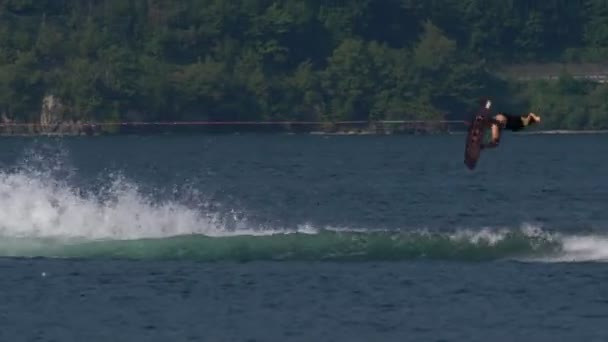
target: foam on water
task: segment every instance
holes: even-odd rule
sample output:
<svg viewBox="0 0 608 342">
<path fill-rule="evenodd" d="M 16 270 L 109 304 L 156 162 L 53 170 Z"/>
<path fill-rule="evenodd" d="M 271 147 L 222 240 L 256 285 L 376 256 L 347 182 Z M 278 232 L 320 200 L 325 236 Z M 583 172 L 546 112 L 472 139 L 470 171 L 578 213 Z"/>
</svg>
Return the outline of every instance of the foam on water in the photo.
<svg viewBox="0 0 608 342">
<path fill-rule="evenodd" d="M 561 244 L 561 251 L 559 254 L 549 257 L 532 259 L 533 261 L 556 262 L 604 262 L 608 261 L 608 236 L 595 235 L 579 236 L 561 236 L 559 240 Z"/>
</svg>

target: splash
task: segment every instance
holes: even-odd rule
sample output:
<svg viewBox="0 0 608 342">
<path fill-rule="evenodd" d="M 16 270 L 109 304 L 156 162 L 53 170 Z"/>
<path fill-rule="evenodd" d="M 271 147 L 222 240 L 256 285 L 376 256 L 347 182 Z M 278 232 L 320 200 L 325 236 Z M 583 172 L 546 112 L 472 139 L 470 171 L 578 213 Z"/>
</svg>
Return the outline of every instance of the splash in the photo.
<svg viewBox="0 0 608 342">
<path fill-rule="evenodd" d="M 137 187 L 120 180 L 112 182 L 107 191 L 109 195 L 90 196 L 83 193 L 77 188 L 71 188 L 62 182 L 44 177 L 20 173 L 12 174 L 0 173 L 0 235 L 7 237 L 35 237 L 42 238 L 57 237 L 95 239 L 125 239 L 161 237 L 185 234 L 212 234 L 216 227 L 215 217 L 202 214 L 185 206 L 171 202 L 156 204 L 146 198 L 137 191 Z"/>
<path fill-rule="evenodd" d="M 62 149 L 43 146 L 42 151 L 40 147 L 26 150 L 20 163 L 15 168 L 0 170 L 0 236 L 6 238 L 43 238 L 89 240 L 124 240 L 148 238 L 160 238 L 190 234 L 198 234 L 211 236 L 232 234 L 238 231 L 245 233 L 260 233 L 247 230 L 248 222 L 233 209 L 222 212 L 201 209 L 200 203 L 172 200 L 159 201 L 141 191 L 135 182 L 130 181 L 118 172 L 110 172 L 102 177 L 91 190 L 72 185 L 70 181 L 77 173 L 75 169 L 70 167 L 69 155 Z M 194 190 L 185 189 L 185 193 L 190 191 L 190 198 L 195 199 L 199 197 Z"/>
</svg>

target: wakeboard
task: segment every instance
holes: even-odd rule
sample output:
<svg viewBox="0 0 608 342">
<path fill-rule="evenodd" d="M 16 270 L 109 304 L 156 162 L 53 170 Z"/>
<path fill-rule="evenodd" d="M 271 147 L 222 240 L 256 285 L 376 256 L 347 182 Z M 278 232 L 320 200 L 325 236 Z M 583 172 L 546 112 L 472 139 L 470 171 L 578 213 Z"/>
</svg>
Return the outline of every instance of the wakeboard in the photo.
<svg viewBox="0 0 608 342">
<path fill-rule="evenodd" d="M 487 128 L 491 120 L 490 113 L 491 101 L 487 100 L 485 106 L 480 109 L 473 117 L 470 121 L 466 138 L 464 160 L 465 165 L 467 166 L 469 170 L 473 170 L 476 166 L 481 154 L 481 146 L 486 127 Z"/>
</svg>

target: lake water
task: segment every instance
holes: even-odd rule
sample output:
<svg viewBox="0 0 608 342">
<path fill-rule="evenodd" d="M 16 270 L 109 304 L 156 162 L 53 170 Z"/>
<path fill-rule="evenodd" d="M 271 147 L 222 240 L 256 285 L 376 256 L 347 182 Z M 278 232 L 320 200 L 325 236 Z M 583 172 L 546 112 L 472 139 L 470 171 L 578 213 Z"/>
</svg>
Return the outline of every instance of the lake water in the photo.
<svg viewBox="0 0 608 342">
<path fill-rule="evenodd" d="M 608 240 L 608 135 L 506 135 L 497 149 L 484 151 L 476 170 L 470 172 L 463 163 L 464 135 L 398 136 L 248 135 L 137 136 L 69 138 L 3 138 L 0 154 L 0 305 L 0 341 L 604 341 L 608 339 L 608 289 L 602 281 L 607 280 Z"/>
</svg>

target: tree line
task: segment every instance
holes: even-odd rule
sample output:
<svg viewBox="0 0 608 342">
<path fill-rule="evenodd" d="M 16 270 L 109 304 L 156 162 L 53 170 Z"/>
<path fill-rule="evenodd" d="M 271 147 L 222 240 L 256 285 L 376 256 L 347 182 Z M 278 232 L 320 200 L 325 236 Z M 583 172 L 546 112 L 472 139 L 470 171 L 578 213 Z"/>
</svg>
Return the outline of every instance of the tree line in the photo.
<svg viewBox="0 0 608 342">
<path fill-rule="evenodd" d="M 276 120 L 337 121 L 346 120 L 465 119 L 483 95 L 495 97 L 498 109 L 510 111 L 539 110 L 549 128 L 608 128 L 608 117 L 603 99 L 608 85 L 576 79 L 565 73 L 556 81 L 544 80 L 521 81 L 496 75 L 503 65 L 552 62 L 601 63 L 608 55 L 608 4 L 602 0 L 536 0 L 354 0 L 350 1 L 292 0 L 5 0 L 0 3 L 0 112 L 5 120 L 20 122 L 38 122 L 43 97 L 50 94 L 60 99 L 65 119 L 85 121 Z"/>
</svg>

